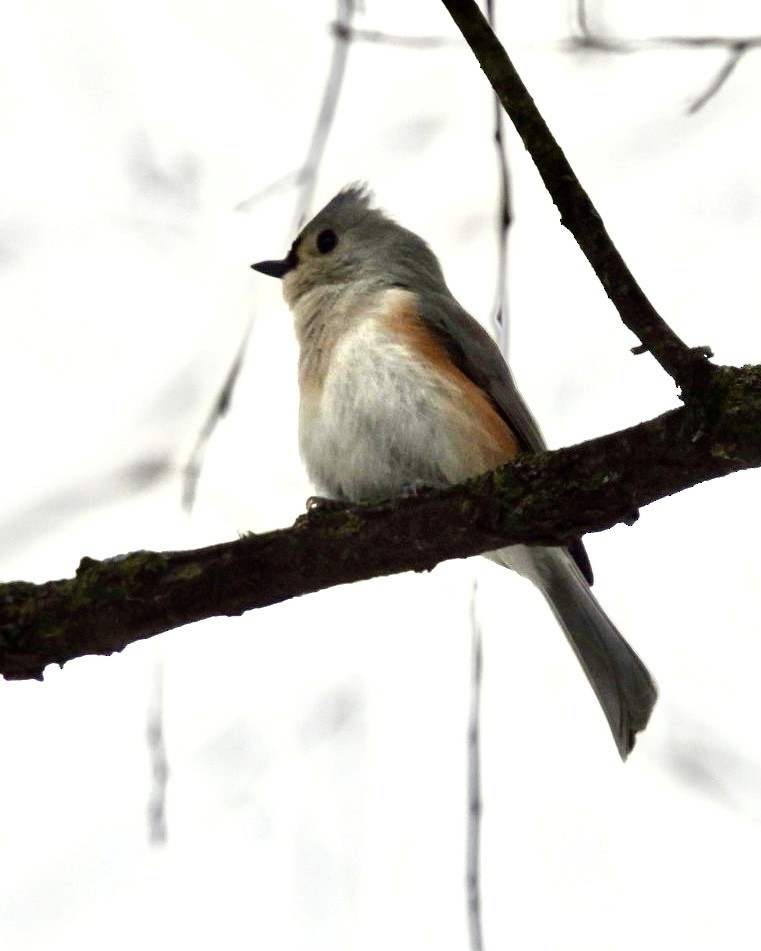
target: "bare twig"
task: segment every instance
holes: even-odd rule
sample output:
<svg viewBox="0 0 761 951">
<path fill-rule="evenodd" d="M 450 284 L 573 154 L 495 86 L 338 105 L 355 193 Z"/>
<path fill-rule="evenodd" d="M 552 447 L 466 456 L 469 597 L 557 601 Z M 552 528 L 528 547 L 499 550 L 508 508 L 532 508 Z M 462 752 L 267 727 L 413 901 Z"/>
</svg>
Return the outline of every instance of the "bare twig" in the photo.
<svg viewBox="0 0 761 951">
<path fill-rule="evenodd" d="M 480 732 L 481 688 L 482 682 L 482 635 L 477 613 L 477 582 L 474 582 L 471 597 L 471 668 L 470 707 L 467 748 L 468 752 L 468 804 L 467 827 L 466 879 L 468 919 L 471 951 L 483 951 L 483 929 L 481 907 L 480 871 L 482 802 L 481 795 Z"/>
<path fill-rule="evenodd" d="M 325 148 L 334 120 L 343 83 L 350 44 L 352 37 L 351 25 L 355 10 L 356 0 L 337 0 L 337 11 L 336 20 L 333 26 L 334 46 L 329 70 L 318 115 L 305 161 L 300 170 L 300 193 L 292 232 L 298 231 L 304 224 L 312 206 L 314 191 Z"/>
<path fill-rule="evenodd" d="M 589 27 L 586 0 L 576 0 L 574 7 L 578 30 L 584 40 L 588 38 L 592 35 Z"/>
<path fill-rule="evenodd" d="M 465 37 L 531 156 L 549 193 L 560 212 L 562 224 L 570 230 L 627 327 L 634 333 L 682 389 L 685 398 L 704 385 L 710 372 L 706 348 L 690 349 L 663 320 L 639 286 L 608 234 L 600 216 L 545 122 L 509 58 L 474 0 L 442 0 Z"/>
<path fill-rule="evenodd" d="M 689 114 L 693 114 L 703 107 L 712 97 L 716 95 L 734 71 L 742 57 L 749 48 L 748 41 L 734 42 L 730 48 L 725 62 L 712 82 L 700 97 L 694 100 L 688 109 Z"/>
<path fill-rule="evenodd" d="M 748 52 L 761 46 L 761 36 L 743 37 L 719 36 L 662 36 L 640 38 L 629 40 L 607 37 L 595 31 L 590 27 L 586 0 L 577 0 L 574 7 L 577 33 L 571 37 L 570 46 L 577 49 L 594 50 L 610 53 L 628 54 L 659 47 L 704 48 L 716 47 L 725 49 L 727 54 L 724 63 L 705 91 L 691 103 L 687 110 L 690 115 L 698 111 L 717 94 L 734 71 L 743 55 Z"/>
<path fill-rule="evenodd" d="M 220 419 L 225 416 L 231 404 L 233 392 L 243 365 L 245 353 L 253 323 L 249 321 L 226 379 L 198 435 L 192 451 L 183 471 L 183 483 L 182 506 L 187 511 L 192 511 L 208 442 Z"/>
<path fill-rule="evenodd" d="M 509 172 L 504 137 L 503 110 L 496 91 L 493 95 L 494 101 L 494 142 L 496 154 L 498 174 L 499 204 L 497 277 L 493 320 L 501 351 L 507 360 L 509 350 L 509 320 L 507 286 L 507 254 L 509 229 L 512 223 L 512 213 Z M 487 0 L 486 8 L 489 25 L 494 26 L 494 0 Z"/>
<path fill-rule="evenodd" d="M 627 54 L 639 52 L 643 50 L 664 47 L 675 47 L 692 49 L 719 48 L 730 50 L 739 47 L 755 49 L 761 46 L 761 36 L 743 37 L 719 36 L 660 36 L 626 39 L 606 37 L 599 34 L 574 35 L 564 43 L 565 48 L 584 48 L 602 52 Z"/>
<path fill-rule="evenodd" d="M 347 26 L 345 22 L 339 22 L 331 24 L 332 31 L 346 39 L 361 42 L 417 49 L 426 49 L 460 45 L 460 41 L 456 38 L 437 36 L 417 36 L 397 34 L 391 34 L 380 31 L 354 28 Z"/>
<path fill-rule="evenodd" d="M 166 810 L 166 793 L 169 771 L 164 735 L 163 716 L 163 665 L 158 661 L 154 670 L 153 695 L 149 702 L 147 722 L 147 740 L 151 771 L 150 789 L 147 812 L 149 841 L 151 845 L 164 845 L 167 839 Z"/>
</svg>

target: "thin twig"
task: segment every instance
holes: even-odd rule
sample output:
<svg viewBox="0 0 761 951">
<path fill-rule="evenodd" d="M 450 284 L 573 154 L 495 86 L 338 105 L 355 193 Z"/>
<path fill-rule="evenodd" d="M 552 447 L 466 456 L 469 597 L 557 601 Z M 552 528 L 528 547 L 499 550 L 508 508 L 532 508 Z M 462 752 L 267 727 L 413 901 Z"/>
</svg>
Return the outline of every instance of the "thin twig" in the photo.
<svg viewBox="0 0 761 951">
<path fill-rule="evenodd" d="M 416 36 L 386 33 L 382 31 L 353 28 L 347 27 L 345 23 L 339 22 L 331 24 L 332 31 L 347 39 L 357 42 L 361 42 L 418 49 L 437 48 L 447 46 L 459 46 L 462 42 L 457 38 L 438 36 Z"/>
<path fill-rule="evenodd" d="M 761 36 L 744 37 L 710 36 L 660 36 L 627 40 L 603 36 L 590 28 L 585 0 L 578 0 L 574 6 L 577 34 L 572 36 L 570 42 L 571 47 L 620 54 L 628 54 L 638 52 L 642 50 L 668 46 L 673 47 L 704 48 L 718 47 L 726 49 L 727 56 L 720 70 L 704 92 L 691 103 L 687 110 L 689 115 L 697 112 L 720 91 L 737 66 L 742 56 L 749 51 L 761 46 Z"/>
<path fill-rule="evenodd" d="M 412 49 L 428 49 L 463 45 L 460 38 L 433 36 L 412 36 L 397 34 L 390 34 L 380 31 L 360 29 L 349 25 L 348 18 L 330 23 L 330 30 L 334 35 L 347 42 L 363 42 L 371 44 L 393 46 Z M 304 170 L 306 162 L 302 167 L 289 171 L 278 179 L 236 205 L 237 211 L 248 211 L 263 200 L 300 184 L 304 178 Z M 330 73 L 332 75 L 334 63 L 332 61 Z"/>
<path fill-rule="evenodd" d="M 236 204 L 234 210 L 240 212 L 248 212 L 256 205 L 268 198 L 272 196 L 289 190 L 299 184 L 301 171 L 299 168 L 286 173 L 257 192 L 242 200 Z"/>
<path fill-rule="evenodd" d="M 588 38 L 591 34 L 589 26 L 587 13 L 586 0 L 578 0 L 574 6 L 577 24 L 579 32 L 584 39 Z"/>
<path fill-rule="evenodd" d="M 511 61 L 474 0 L 442 0 L 445 6 L 464 35 L 533 160 L 547 189 L 560 212 L 562 224 L 572 233 L 625 324 L 640 340 L 682 389 L 685 397 L 705 385 L 710 369 L 707 348 L 690 349 L 663 320 L 636 281 L 608 234 L 600 216 L 553 136 Z"/>
<path fill-rule="evenodd" d="M 471 596 L 471 661 L 470 706 L 467 748 L 468 752 L 468 796 L 466 863 L 467 908 L 471 951 L 483 951 L 483 932 L 480 875 L 482 802 L 480 748 L 480 727 L 482 668 L 482 633 L 477 614 L 477 581 L 474 581 Z"/>
<path fill-rule="evenodd" d="M 166 793 L 169 772 L 163 725 L 163 666 L 159 660 L 154 670 L 153 694 L 149 703 L 147 721 L 147 741 L 151 772 L 150 791 L 147 811 L 149 844 L 154 845 L 164 845 L 167 840 L 166 805 Z"/>
<path fill-rule="evenodd" d="M 337 0 L 336 20 L 333 27 L 334 46 L 329 70 L 318 115 L 305 161 L 299 175 L 300 189 L 292 233 L 300 230 L 310 212 L 319 169 L 334 120 L 343 84 L 349 49 L 352 38 L 351 23 L 356 10 L 356 0 Z"/>
<path fill-rule="evenodd" d="M 503 108 L 495 91 L 494 94 L 494 143 L 496 154 L 498 174 L 499 204 L 497 276 L 493 320 L 501 350 L 506 360 L 508 356 L 510 324 L 508 306 L 507 283 L 507 257 L 509 229 L 512 223 L 512 212 L 509 171 L 504 134 Z M 494 29 L 494 0 L 487 0 L 486 6 L 488 22 Z"/>
<path fill-rule="evenodd" d="M 217 395 L 214 403 L 198 435 L 193 448 L 183 470 L 182 506 L 189 513 L 193 507 L 208 442 L 220 419 L 226 415 L 232 401 L 233 392 L 243 365 L 245 353 L 253 323 L 249 320 L 235 357 L 229 369 L 225 382 Z"/>
<path fill-rule="evenodd" d="M 731 47 L 724 64 L 712 82 L 703 94 L 692 102 L 688 109 L 688 114 L 693 114 L 703 107 L 708 101 L 716 95 L 734 71 L 742 57 L 748 50 L 748 44 L 744 42 L 738 42 Z"/>
</svg>

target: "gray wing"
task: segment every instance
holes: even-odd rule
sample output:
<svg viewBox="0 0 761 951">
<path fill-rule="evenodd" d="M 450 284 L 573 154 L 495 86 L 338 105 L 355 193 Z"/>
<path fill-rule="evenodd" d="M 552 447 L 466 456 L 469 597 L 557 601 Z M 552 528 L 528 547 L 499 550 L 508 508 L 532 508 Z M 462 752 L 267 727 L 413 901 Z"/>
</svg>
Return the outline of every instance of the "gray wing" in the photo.
<svg viewBox="0 0 761 951">
<path fill-rule="evenodd" d="M 427 292 L 419 301 L 421 320 L 434 331 L 459 369 L 488 395 L 497 410 L 516 435 L 524 451 L 537 453 L 545 451 L 547 447 L 537 423 L 518 390 L 508 366 L 498 346 L 488 333 L 449 293 Z M 582 541 L 578 539 L 569 544 L 568 549 L 588 583 L 593 584 L 593 570 Z"/>
<path fill-rule="evenodd" d="M 420 317 L 437 335 L 460 370 L 488 394 L 495 407 L 517 436 L 524 451 L 541 452 L 547 448 L 538 425 L 519 392 L 510 371 L 498 346 L 483 327 L 448 294 L 427 293 L 424 300 L 420 300 Z"/>
</svg>

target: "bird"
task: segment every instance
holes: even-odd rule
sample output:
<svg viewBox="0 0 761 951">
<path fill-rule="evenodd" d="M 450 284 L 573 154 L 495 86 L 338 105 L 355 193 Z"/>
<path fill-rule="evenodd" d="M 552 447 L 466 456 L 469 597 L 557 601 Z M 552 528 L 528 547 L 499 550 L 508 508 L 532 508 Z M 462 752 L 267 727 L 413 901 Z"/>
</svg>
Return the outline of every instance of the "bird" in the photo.
<svg viewBox="0 0 761 951">
<path fill-rule="evenodd" d="M 410 486 L 456 484 L 528 453 L 539 453 L 547 448 L 537 424 L 519 392 L 500 349 L 482 325 L 459 304 L 447 286 L 440 263 L 426 242 L 375 206 L 373 194 L 362 182 L 345 186 L 303 227 L 284 258 L 250 265 L 260 273 L 281 280 L 284 299 L 292 312 L 299 349 L 299 448 L 310 479 L 322 498 L 351 503 L 400 495 Z M 647 725 L 658 694 L 652 675 L 598 603 L 590 588 L 593 578 L 589 560 L 580 539 L 565 547 L 511 545 L 486 556 L 530 579 L 544 596 L 576 655 L 598 699 L 622 759 L 626 761 L 638 733 Z"/>
</svg>

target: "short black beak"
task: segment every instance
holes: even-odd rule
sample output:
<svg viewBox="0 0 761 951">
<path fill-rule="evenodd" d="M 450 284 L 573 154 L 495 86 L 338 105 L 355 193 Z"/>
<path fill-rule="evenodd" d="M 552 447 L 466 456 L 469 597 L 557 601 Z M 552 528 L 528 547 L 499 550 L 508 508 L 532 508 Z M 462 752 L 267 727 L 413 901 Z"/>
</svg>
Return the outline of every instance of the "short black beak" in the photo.
<svg viewBox="0 0 761 951">
<path fill-rule="evenodd" d="M 277 278 L 282 278 L 291 268 L 290 262 L 286 259 L 281 260 L 276 260 L 264 261 L 250 265 L 253 269 L 263 274 Z"/>
<path fill-rule="evenodd" d="M 251 265 L 253 269 L 263 274 L 277 278 L 282 278 L 286 274 L 297 266 L 298 260 L 295 252 L 292 248 L 286 258 L 279 260 L 272 260 L 259 262 Z"/>
</svg>

